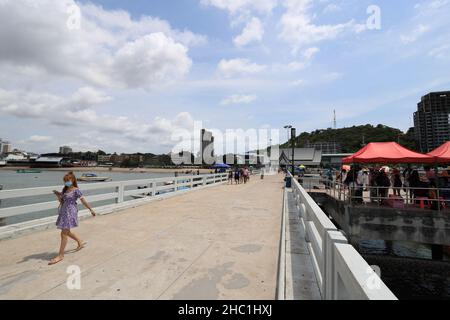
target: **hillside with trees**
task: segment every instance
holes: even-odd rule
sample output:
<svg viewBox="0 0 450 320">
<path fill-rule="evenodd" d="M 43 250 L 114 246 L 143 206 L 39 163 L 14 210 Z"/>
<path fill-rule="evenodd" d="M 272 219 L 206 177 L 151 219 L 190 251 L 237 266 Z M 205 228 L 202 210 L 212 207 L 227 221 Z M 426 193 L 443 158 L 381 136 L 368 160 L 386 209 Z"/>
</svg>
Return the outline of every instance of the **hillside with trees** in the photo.
<svg viewBox="0 0 450 320">
<path fill-rule="evenodd" d="M 368 125 L 348 127 L 347 128 L 319 130 L 309 133 L 305 132 L 296 137 L 295 141 L 296 147 L 304 147 L 307 142 L 311 143 L 324 142 L 331 142 L 336 141 L 341 147 L 343 153 L 354 153 L 370 142 L 398 142 L 403 146 L 412 150 L 416 150 L 416 145 L 414 135 L 414 128 L 410 129 L 405 133 L 398 129 L 389 127 L 384 125 L 373 126 L 368 124 Z M 289 142 L 281 146 L 284 147 L 290 147 Z"/>
</svg>

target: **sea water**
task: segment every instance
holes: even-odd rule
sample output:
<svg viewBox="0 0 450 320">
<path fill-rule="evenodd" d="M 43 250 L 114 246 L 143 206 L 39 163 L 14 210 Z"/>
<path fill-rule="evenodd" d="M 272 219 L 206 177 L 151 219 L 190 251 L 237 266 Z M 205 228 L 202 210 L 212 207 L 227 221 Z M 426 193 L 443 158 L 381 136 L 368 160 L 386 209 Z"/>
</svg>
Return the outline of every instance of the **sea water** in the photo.
<svg viewBox="0 0 450 320">
<path fill-rule="evenodd" d="M 63 190 L 63 178 L 66 172 L 62 171 L 43 171 L 40 173 L 18 173 L 11 170 L 0 170 L 0 185 L 2 185 L 4 190 L 24 189 L 28 188 L 49 187 L 54 187 L 58 191 Z M 92 171 L 102 177 L 110 177 L 114 182 L 123 181 L 160 178 L 167 177 L 173 177 L 174 173 L 157 173 L 115 172 L 98 172 Z M 41 196 L 0 200 L 0 208 L 5 208 L 43 202 L 56 201 L 54 194 L 53 195 Z M 32 220 L 57 215 L 57 209 L 39 212 L 0 219 L 0 226 L 8 225 Z M 114 192 L 114 190 L 100 190 L 85 192 L 86 195 L 92 195 L 108 192 Z M 93 207 L 115 203 L 113 199 L 109 201 L 96 202 Z M 80 182 L 79 187 L 82 192 L 84 183 Z M 79 177 L 82 173 L 76 173 Z"/>
</svg>

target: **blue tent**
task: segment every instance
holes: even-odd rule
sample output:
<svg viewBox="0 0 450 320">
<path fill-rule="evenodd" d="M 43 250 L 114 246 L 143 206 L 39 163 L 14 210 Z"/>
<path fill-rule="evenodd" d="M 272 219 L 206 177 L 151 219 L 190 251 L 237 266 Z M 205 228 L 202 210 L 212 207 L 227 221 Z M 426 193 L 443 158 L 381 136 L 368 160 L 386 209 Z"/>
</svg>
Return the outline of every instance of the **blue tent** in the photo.
<svg viewBox="0 0 450 320">
<path fill-rule="evenodd" d="M 232 167 L 226 164 L 217 164 L 212 167 L 215 169 L 229 169 Z"/>
</svg>

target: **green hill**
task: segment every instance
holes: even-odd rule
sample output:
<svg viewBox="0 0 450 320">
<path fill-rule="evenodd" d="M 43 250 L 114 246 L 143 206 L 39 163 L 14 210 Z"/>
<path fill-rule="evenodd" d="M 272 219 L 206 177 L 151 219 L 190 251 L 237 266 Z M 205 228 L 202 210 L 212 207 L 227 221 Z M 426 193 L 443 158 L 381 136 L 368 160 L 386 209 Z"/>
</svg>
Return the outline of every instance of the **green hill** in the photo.
<svg viewBox="0 0 450 320">
<path fill-rule="evenodd" d="M 366 144 L 372 142 L 398 142 L 403 146 L 412 150 L 416 150 L 416 146 L 414 136 L 414 128 L 412 128 L 405 133 L 400 130 L 379 124 L 378 126 L 369 125 L 348 127 L 349 128 L 318 130 L 310 133 L 304 132 L 295 139 L 296 147 L 304 147 L 307 142 L 311 143 L 324 142 L 331 142 L 336 141 L 341 147 L 343 153 L 353 153 L 361 149 Z M 289 147 L 290 143 L 286 143 L 281 147 Z"/>
</svg>

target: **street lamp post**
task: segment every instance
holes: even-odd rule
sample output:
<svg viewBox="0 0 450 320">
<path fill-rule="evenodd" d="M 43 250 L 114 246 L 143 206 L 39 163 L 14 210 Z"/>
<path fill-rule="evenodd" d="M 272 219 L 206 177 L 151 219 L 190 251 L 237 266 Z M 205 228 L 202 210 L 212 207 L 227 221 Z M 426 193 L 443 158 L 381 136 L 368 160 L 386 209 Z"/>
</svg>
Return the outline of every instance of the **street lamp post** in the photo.
<svg viewBox="0 0 450 320">
<path fill-rule="evenodd" d="M 292 175 L 295 176 L 295 146 L 296 130 L 295 128 L 291 128 L 291 137 L 292 155 Z"/>
<path fill-rule="evenodd" d="M 294 127 L 291 125 L 286 125 L 285 127 L 284 125 L 284 129 L 288 130 L 287 131 L 287 133 L 288 143 L 290 140 L 292 144 L 291 138 L 292 140 L 292 135 L 290 138 L 289 136 L 290 130 Z M 286 170 L 288 171 L 288 166 L 287 164 Z"/>
</svg>

